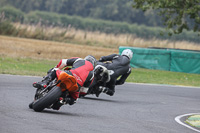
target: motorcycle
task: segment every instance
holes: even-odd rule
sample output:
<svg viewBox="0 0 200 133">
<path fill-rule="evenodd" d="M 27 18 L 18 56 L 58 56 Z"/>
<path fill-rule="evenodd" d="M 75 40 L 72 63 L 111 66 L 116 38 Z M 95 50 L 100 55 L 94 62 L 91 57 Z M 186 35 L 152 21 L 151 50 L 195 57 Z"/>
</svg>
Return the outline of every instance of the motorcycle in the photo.
<svg viewBox="0 0 200 133">
<path fill-rule="evenodd" d="M 79 97 L 85 97 L 87 95 L 91 95 L 95 94 L 98 98 L 101 92 L 102 93 L 105 87 L 106 87 L 106 83 L 110 81 L 110 75 L 113 73 L 112 70 L 109 70 L 105 67 L 101 65 L 97 65 L 94 70 L 94 80 L 91 86 L 88 87 L 90 88 L 82 87 L 81 86 L 80 93 Z"/>
<path fill-rule="evenodd" d="M 56 71 L 57 77 L 59 78 L 57 78 L 52 81 L 44 88 L 39 88 L 37 89 L 34 97 L 34 101 L 29 104 L 29 108 L 32 109 L 37 112 L 41 112 L 42 111 L 46 108 L 50 109 L 54 109 L 58 110 L 62 105 L 67 104 L 67 102 L 65 99 L 66 96 L 69 95 L 69 92 L 76 92 L 78 89 L 78 87 L 76 79 L 72 76 L 62 71 Z"/>
</svg>

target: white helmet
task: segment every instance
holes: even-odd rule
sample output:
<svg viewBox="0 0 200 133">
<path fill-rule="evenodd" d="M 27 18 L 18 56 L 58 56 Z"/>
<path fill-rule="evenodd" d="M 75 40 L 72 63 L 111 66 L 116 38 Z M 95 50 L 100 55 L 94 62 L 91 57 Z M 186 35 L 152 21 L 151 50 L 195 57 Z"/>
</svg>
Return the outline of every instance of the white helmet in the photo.
<svg viewBox="0 0 200 133">
<path fill-rule="evenodd" d="M 133 55 L 133 53 L 130 49 L 126 49 L 124 50 L 123 50 L 121 55 L 125 55 L 126 56 L 131 60 Z"/>
</svg>

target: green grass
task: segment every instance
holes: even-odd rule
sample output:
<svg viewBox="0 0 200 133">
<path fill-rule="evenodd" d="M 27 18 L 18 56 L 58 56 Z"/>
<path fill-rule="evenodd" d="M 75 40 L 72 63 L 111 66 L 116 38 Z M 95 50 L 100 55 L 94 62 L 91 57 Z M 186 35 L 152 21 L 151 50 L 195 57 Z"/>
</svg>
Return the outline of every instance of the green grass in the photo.
<svg viewBox="0 0 200 133">
<path fill-rule="evenodd" d="M 3 74 L 23 75 L 40 76 L 44 76 L 48 70 L 56 65 L 58 61 L 43 60 L 26 58 L 14 58 L 4 57 L 0 57 L 0 73 Z"/>
<path fill-rule="evenodd" d="M 162 71 L 158 70 L 140 69 L 132 69 L 132 72 L 127 81 L 128 82 L 145 83 L 161 84 L 176 85 L 191 86 L 195 86 L 200 87 L 200 76 L 199 74 L 195 74 L 183 73 L 178 72 Z"/>
<path fill-rule="evenodd" d="M 155 70 L 143 69 L 134 69 L 133 67 L 132 72 L 126 81 L 128 82 L 141 83 L 146 83 L 161 84 L 176 85 L 191 86 L 195 86 L 200 87 L 200 75 L 198 74 L 193 74 L 183 73 L 164 71 Z M 47 71 L 51 68 L 55 66 L 59 61 L 44 60 L 25 58 L 18 58 L 0 57 L 0 73 L 3 74 L 23 75 L 40 76 L 45 76 Z"/>
</svg>

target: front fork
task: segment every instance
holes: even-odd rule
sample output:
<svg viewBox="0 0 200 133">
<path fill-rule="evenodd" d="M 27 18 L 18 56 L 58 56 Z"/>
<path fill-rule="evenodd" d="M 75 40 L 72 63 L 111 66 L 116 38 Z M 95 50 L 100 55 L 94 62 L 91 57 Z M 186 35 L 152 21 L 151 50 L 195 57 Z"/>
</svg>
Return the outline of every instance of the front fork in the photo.
<svg viewBox="0 0 200 133">
<path fill-rule="evenodd" d="M 52 88 L 61 82 L 59 80 L 57 83 L 55 78 L 53 81 L 49 83 L 49 86 L 48 84 L 46 88 L 39 88 L 36 90 L 36 94 L 35 95 L 34 100 L 36 100 L 42 97 L 50 91 L 51 89 Z"/>
</svg>

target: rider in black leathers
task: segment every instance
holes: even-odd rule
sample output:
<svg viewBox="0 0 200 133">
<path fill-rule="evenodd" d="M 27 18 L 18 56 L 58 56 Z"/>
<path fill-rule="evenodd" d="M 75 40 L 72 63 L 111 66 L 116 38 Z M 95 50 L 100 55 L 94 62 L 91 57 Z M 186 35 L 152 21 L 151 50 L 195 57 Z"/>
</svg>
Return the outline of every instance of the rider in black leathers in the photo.
<svg viewBox="0 0 200 133">
<path fill-rule="evenodd" d="M 116 54 L 112 54 L 107 56 L 102 56 L 97 64 L 100 65 L 105 66 L 110 72 L 110 80 L 107 84 L 106 82 L 106 88 L 102 91 L 105 93 L 111 96 L 113 96 L 115 92 L 115 85 L 120 85 L 124 84 L 125 81 L 131 72 L 131 70 L 130 61 L 133 55 L 133 52 L 129 49 L 124 49 L 121 55 Z M 112 61 L 110 62 L 103 63 L 106 61 Z"/>
</svg>

